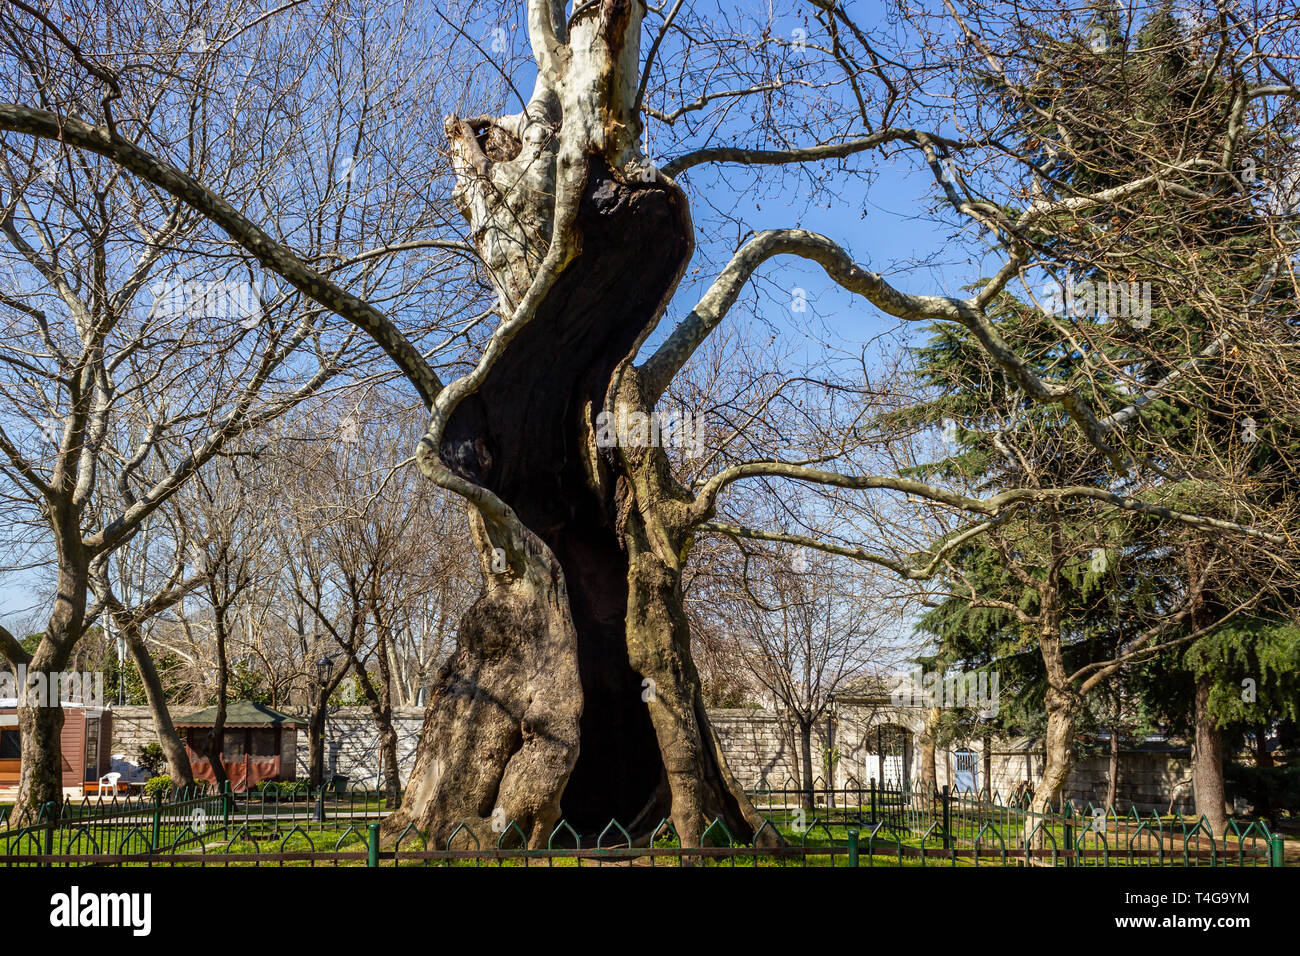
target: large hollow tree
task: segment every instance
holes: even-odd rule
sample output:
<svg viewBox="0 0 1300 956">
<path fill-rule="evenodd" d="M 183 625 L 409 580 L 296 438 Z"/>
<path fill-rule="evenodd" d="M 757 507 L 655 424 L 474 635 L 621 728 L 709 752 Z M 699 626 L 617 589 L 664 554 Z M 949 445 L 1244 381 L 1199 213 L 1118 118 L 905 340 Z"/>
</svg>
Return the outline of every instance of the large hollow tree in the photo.
<svg viewBox="0 0 1300 956">
<path fill-rule="evenodd" d="M 1117 433 L 1074 386 L 1043 382 L 990 322 L 984 310 L 1033 260 L 1025 235 L 1053 216 L 1071 215 L 1159 189 L 1187 172 L 1176 165 L 1097 194 L 1039 198 L 1018 210 L 967 196 L 941 161 L 971 145 L 908 127 L 867 123 L 867 131 L 805 148 L 759 150 L 705 146 L 654 169 L 641 146 L 643 104 L 642 0 L 598 0 L 575 4 L 570 16 L 555 0 L 530 0 L 525 4 L 537 82 L 523 111 L 509 116 L 449 117 L 444 125 L 455 165 L 457 202 L 496 294 L 499 323 L 468 372 L 446 385 L 393 320 L 268 233 L 230 200 L 112 127 L 23 105 L 0 103 L 0 129 L 62 140 L 102 155 L 194 208 L 300 292 L 372 335 L 405 374 L 431 412 L 416 458 L 425 476 L 466 500 L 486 584 L 459 626 L 458 649 L 435 681 L 404 805 L 384 823 L 390 840 L 415 823 L 432 844 L 463 824 L 485 839 L 511 820 L 531 843 L 544 845 L 562 816 L 585 835 L 600 831 L 612 817 L 644 841 L 666 817 L 687 845 L 697 845 L 714 819 L 744 842 L 760 834 L 761 819 L 730 772 L 707 718 L 682 597 L 681 576 L 695 537 L 707 533 L 799 544 L 873 562 L 909 578 L 931 577 L 947 552 L 1024 503 L 1076 498 L 1283 544 L 1284 536 L 1098 487 L 1016 488 L 982 499 L 896 476 L 859 475 L 816 467 L 823 459 L 734 463 L 688 487 L 677 479 L 665 450 L 636 424 L 654 412 L 670 383 L 724 318 L 759 266 L 776 256 L 794 255 L 819 265 L 831 281 L 899 320 L 955 322 L 967 328 L 1031 401 L 1058 405 L 1106 462 L 1123 462 Z M 824 237 L 798 229 L 761 232 L 744 243 L 692 311 L 643 359 L 642 348 L 658 325 L 692 256 L 694 241 L 688 198 L 674 177 L 705 162 L 798 163 L 845 157 L 890 146 L 918 151 L 959 214 L 992 230 L 1006 261 L 970 298 L 905 294 Z M 720 494 L 735 482 L 755 477 L 857 492 L 889 491 L 922 498 L 972 520 L 945 543 L 919 556 L 835 545 L 805 535 L 743 527 L 715 518 Z M 602 411 L 621 424 L 613 441 L 602 440 Z"/>
<path fill-rule="evenodd" d="M 437 681 L 405 807 L 386 824 L 390 836 L 411 822 L 442 836 L 460 821 L 514 820 L 533 844 L 545 839 L 561 815 L 582 830 L 597 831 L 612 815 L 642 839 L 665 817 L 689 845 L 714 818 L 745 840 L 762 824 L 730 772 L 708 723 L 682 605 L 681 573 L 694 536 L 702 531 L 747 534 L 711 521 L 721 489 L 742 478 L 768 475 L 856 489 L 892 488 L 989 515 L 1040 493 L 1015 490 L 996 503 L 954 499 L 941 490 L 891 478 L 857 477 L 773 461 L 736 465 L 689 490 L 676 481 L 663 448 L 624 432 L 610 448 L 598 441 L 600 411 L 624 422 L 651 416 L 670 380 L 723 317 L 756 267 L 776 254 L 795 254 L 820 264 L 834 281 L 900 319 L 938 318 L 967 325 L 1033 399 L 1062 405 L 1098 447 L 1113 452 L 1110 439 L 1083 399 L 1037 379 L 982 314 L 1026 251 L 1013 241 L 1008 266 L 969 300 L 904 294 L 856 264 L 834 242 L 797 229 L 762 232 L 740 250 L 700 303 L 647 359 L 637 365 L 639 349 L 658 324 L 693 250 L 687 197 L 670 177 L 650 167 L 638 144 L 641 4 L 630 0 L 578 4 L 566 24 L 559 3 L 530 2 L 529 29 L 539 77 L 531 102 L 519 115 L 447 120 L 458 177 L 456 198 L 496 288 L 503 320 L 474 370 L 437 394 L 418 458 L 428 476 L 469 500 L 487 582 L 484 594 L 461 623 L 459 650 Z M 854 140 L 844 154 L 898 141 L 919 147 L 933 163 L 946 140 L 892 127 Z M 706 150 L 665 164 L 673 174 L 697 162 L 743 158 L 742 151 Z M 1102 500 L 1128 508 L 1142 505 L 1107 493 Z M 919 576 L 929 572 L 897 563 L 892 569 Z M 1043 207 L 1024 211 L 1021 225 L 1048 210 Z M 790 155 L 748 158 L 798 161 Z"/>
</svg>

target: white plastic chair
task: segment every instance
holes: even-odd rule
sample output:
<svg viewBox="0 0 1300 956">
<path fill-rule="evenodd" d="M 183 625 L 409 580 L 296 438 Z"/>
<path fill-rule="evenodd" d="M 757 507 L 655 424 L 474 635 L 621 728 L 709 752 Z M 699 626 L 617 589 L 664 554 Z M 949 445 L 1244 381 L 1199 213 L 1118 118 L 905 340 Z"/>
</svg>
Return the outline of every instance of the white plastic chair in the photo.
<svg viewBox="0 0 1300 956">
<path fill-rule="evenodd" d="M 120 772 L 110 772 L 101 777 L 98 782 L 98 791 L 101 795 L 104 793 L 106 784 L 110 793 L 116 794 L 117 790 L 118 782 L 122 775 Z"/>
</svg>

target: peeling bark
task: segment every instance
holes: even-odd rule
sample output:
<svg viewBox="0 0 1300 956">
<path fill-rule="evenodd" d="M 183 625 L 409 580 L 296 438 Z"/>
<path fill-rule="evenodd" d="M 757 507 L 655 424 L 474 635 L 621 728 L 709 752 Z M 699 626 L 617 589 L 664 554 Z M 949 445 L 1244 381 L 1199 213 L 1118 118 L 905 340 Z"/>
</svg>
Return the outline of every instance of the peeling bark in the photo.
<svg viewBox="0 0 1300 956">
<path fill-rule="evenodd" d="M 496 286 L 502 321 L 478 368 L 438 397 L 421 464 L 435 481 L 466 497 L 486 579 L 485 591 L 460 623 L 459 648 L 434 683 L 405 804 L 384 826 L 390 840 L 415 823 L 431 841 L 444 841 L 462 823 L 484 843 L 497 841 L 505 821 L 514 821 L 532 845 L 544 845 L 561 816 L 587 837 L 600 832 L 612 817 L 644 842 L 667 817 L 687 845 L 696 845 L 716 817 L 739 839 L 748 840 L 762 823 L 731 774 L 708 724 L 683 604 L 680 571 L 701 515 L 672 476 L 662 447 L 597 447 L 596 418 L 602 409 L 652 412 L 654 404 L 630 363 L 660 318 L 691 256 L 693 237 L 686 199 L 677 185 L 649 168 L 638 153 L 635 101 L 642 2 L 605 0 L 578 8 L 566 37 L 552 3 L 530 4 L 530 28 L 541 74 L 529 108 L 517 116 L 446 120 L 459 180 L 454 196 Z"/>
<path fill-rule="evenodd" d="M 412 822 L 440 845 L 462 823 L 484 844 L 495 843 L 504 821 L 516 821 L 530 842 L 544 844 L 560 817 L 560 796 L 577 759 L 582 696 L 577 663 L 577 636 L 568 613 L 568 597 L 562 574 L 551 573 L 554 561 L 540 551 L 507 572 L 491 574 L 491 558 L 485 561 L 489 575 L 486 591 L 461 619 L 458 649 L 435 678 L 415 762 L 401 809 L 386 820 L 385 833 L 396 837 Z M 476 540 L 486 539 L 482 520 L 472 519 Z"/>
<path fill-rule="evenodd" d="M 1046 756 L 1043 774 L 1034 790 L 1033 807 L 1037 813 L 1049 813 L 1053 805 L 1059 803 L 1073 765 L 1075 723 L 1078 699 L 1070 685 L 1061 642 L 1059 592 L 1056 575 L 1059 571 L 1059 564 L 1054 564 L 1047 584 L 1040 590 L 1041 602 L 1038 642 L 1045 667 L 1047 686 L 1044 697 L 1046 716 L 1045 748 Z"/>
<path fill-rule="evenodd" d="M 1073 764 L 1073 742 L 1075 722 L 1074 708 L 1068 697 L 1050 688 L 1046 696 L 1047 723 L 1045 739 L 1046 757 L 1043 774 L 1034 791 L 1034 808 L 1039 813 L 1047 813 L 1060 801 Z"/>
</svg>

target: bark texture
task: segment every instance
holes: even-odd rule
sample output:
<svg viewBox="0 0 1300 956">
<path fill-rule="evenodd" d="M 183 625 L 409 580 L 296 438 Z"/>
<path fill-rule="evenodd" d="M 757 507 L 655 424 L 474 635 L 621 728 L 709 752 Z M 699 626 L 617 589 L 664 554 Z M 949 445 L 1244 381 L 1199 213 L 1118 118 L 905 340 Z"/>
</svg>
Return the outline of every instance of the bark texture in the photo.
<svg viewBox="0 0 1300 956">
<path fill-rule="evenodd" d="M 1074 714 L 1071 700 L 1068 696 L 1050 688 L 1046 695 L 1047 720 L 1045 737 L 1046 757 L 1043 774 L 1035 789 L 1034 805 L 1037 812 L 1047 812 L 1054 806 L 1059 805 L 1073 762 Z"/>
<path fill-rule="evenodd" d="M 1111 726 L 1108 755 L 1107 791 L 1104 805 L 1109 809 L 1114 808 L 1117 797 L 1120 766 L 1120 739 L 1118 726 Z"/>
<path fill-rule="evenodd" d="M 1061 638 L 1061 615 L 1056 574 L 1060 564 L 1054 566 L 1047 585 L 1040 592 L 1041 604 L 1038 629 L 1038 642 L 1045 669 L 1047 685 L 1044 695 L 1046 715 L 1045 742 L 1045 761 L 1043 773 L 1034 790 L 1033 807 L 1039 813 L 1049 812 L 1055 804 L 1059 806 L 1073 764 L 1075 723 L 1079 700 L 1069 681 Z"/>
<path fill-rule="evenodd" d="M 919 787 L 923 794 L 927 794 L 937 790 L 937 738 L 940 713 L 938 708 L 929 708 L 927 712 L 924 727 L 920 736 L 921 760 Z"/>
<path fill-rule="evenodd" d="M 60 537 L 57 542 L 60 550 L 57 597 L 43 638 L 28 664 L 29 678 L 44 679 L 46 686 L 46 706 L 19 706 L 18 711 L 21 761 L 17 796 L 11 816 L 16 822 L 25 815 L 33 819 L 43 812 L 48 812 L 50 819 L 59 819 L 63 806 L 61 733 L 64 719 L 59 697 L 57 674 L 65 670 L 84 625 L 89 578 L 88 560 L 78 542 Z"/>
<path fill-rule="evenodd" d="M 457 201 L 496 286 L 503 321 L 475 372 L 449 387 L 436 405 L 422 466 L 435 480 L 469 499 L 472 532 L 481 550 L 486 589 L 461 622 L 458 650 L 436 678 L 404 806 L 385 825 L 390 840 L 415 823 L 431 841 L 443 841 L 462 823 L 482 841 L 499 839 L 507 820 L 520 827 L 509 839 L 544 845 L 561 816 L 588 838 L 614 818 L 642 842 L 668 817 L 686 845 L 697 845 L 710 821 L 720 817 L 735 837 L 748 840 L 761 823 L 728 769 L 707 720 L 680 589 L 682 565 L 700 517 L 689 494 L 674 481 L 664 449 L 628 439 L 606 448 L 596 443 L 598 413 L 652 413 L 654 404 L 631 362 L 663 313 L 694 248 L 686 198 L 676 185 L 648 167 L 637 152 L 635 99 L 641 2 L 604 0 L 580 6 L 566 30 L 557 4 L 532 4 L 529 22 L 541 74 L 529 108 L 515 117 L 448 118 L 446 128 L 458 169 Z"/>
<path fill-rule="evenodd" d="M 1228 826 L 1223 771 L 1224 756 L 1222 738 L 1216 720 L 1210 711 L 1209 702 L 1213 681 L 1211 677 L 1204 676 L 1197 678 L 1194 713 L 1195 725 L 1193 755 L 1193 789 L 1196 812 L 1205 817 L 1216 839 L 1222 838 Z"/>
</svg>

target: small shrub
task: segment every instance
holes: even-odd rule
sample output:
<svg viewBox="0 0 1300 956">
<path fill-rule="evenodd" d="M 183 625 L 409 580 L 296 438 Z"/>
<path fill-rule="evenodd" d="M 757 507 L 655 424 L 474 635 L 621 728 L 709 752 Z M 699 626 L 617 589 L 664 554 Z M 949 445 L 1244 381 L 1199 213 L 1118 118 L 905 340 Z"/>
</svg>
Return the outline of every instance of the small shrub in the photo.
<svg viewBox="0 0 1300 956">
<path fill-rule="evenodd" d="M 150 778 L 146 783 L 144 787 L 144 792 L 146 796 L 153 797 L 160 794 L 165 796 L 171 793 L 172 789 L 172 778 L 168 775 L 157 775 Z"/>
<path fill-rule="evenodd" d="M 160 775 L 166 763 L 166 756 L 160 745 L 156 742 L 150 742 L 141 749 L 137 757 L 137 763 L 147 778 L 151 779 Z"/>
<path fill-rule="evenodd" d="M 284 795 L 291 795 L 306 792 L 308 788 L 307 781 L 285 781 L 265 780 L 259 782 L 255 789 L 260 793 L 264 794 L 276 793 Z"/>
</svg>

